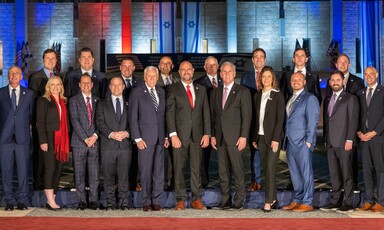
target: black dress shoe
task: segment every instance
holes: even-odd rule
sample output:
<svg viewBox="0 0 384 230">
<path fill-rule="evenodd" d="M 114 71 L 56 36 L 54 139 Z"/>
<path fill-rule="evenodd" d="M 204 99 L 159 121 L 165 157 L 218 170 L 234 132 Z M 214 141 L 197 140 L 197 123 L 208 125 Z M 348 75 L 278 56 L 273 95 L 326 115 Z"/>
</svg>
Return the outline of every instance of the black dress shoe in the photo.
<svg viewBox="0 0 384 230">
<path fill-rule="evenodd" d="M 219 207 L 219 209 L 223 210 L 227 210 L 231 208 L 231 204 L 230 201 L 225 202 L 227 203 L 221 203 Z"/>
<path fill-rule="evenodd" d="M 25 204 L 21 203 L 17 204 L 17 209 L 20 210 L 27 210 L 28 208 Z"/>
<path fill-rule="evenodd" d="M 59 208 L 55 208 L 51 207 L 47 202 L 46 204 L 46 208 L 49 210 L 54 211 L 58 211 L 62 209 L 61 207 Z"/>
<path fill-rule="evenodd" d="M 90 202 L 89 207 L 91 210 L 97 210 L 99 206 L 97 202 Z"/>
<path fill-rule="evenodd" d="M 78 205 L 77 210 L 85 210 L 87 206 L 85 202 L 81 201 L 80 201 Z"/>
<path fill-rule="evenodd" d="M 5 209 L 5 211 L 13 211 L 14 209 L 14 205 L 12 204 L 6 204 Z"/>
<path fill-rule="evenodd" d="M 127 204 L 122 204 L 120 207 L 121 210 L 129 210 L 129 208 Z"/>
<path fill-rule="evenodd" d="M 240 211 L 244 209 L 242 205 L 238 206 L 237 205 L 233 205 L 231 208 L 231 210 L 235 210 Z"/>
<path fill-rule="evenodd" d="M 112 204 L 107 204 L 106 210 L 115 210 L 115 206 Z"/>
<path fill-rule="evenodd" d="M 160 205 L 156 204 L 152 204 L 151 209 L 154 211 L 161 211 L 162 209 Z"/>
<path fill-rule="evenodd" d="M 146 212 L 151 210 L 151 206 L 149 205 L 143 205 L 143 211 Z"/>
</svg>

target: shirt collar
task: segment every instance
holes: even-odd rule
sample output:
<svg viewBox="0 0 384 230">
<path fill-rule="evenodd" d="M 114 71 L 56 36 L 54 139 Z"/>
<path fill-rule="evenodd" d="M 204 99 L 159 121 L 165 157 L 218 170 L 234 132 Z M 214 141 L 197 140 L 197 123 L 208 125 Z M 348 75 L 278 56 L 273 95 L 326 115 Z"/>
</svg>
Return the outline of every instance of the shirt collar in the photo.
<svg viewBox="0 0 384 230">
<path fill-rule="evenodd" d="M 234 82 L 231 83 L 227 86 L 223 85 L 223 90 L 226 86 L 227 88 L 229 93 L 229 91 L 231 91 L 232 86 L 233 88 Z"/>
<path fill-rule="evenodd" d="M 91 67 L 91 69 L 87 71 L 81 68 L 81 70 L 82 74 L 87 73 L 92 77 L 94 76 L 92 75 L 93 73 L 93 69 Z"/>
<path fill-rule="evenodd" d="M 50 77 L 50 73 L 53 73 L 54 75 L 54 72 L 47 69 L 48 68 L 43 67 L 43 70 L 47 77 L 49 78 Z"/>
</svg>

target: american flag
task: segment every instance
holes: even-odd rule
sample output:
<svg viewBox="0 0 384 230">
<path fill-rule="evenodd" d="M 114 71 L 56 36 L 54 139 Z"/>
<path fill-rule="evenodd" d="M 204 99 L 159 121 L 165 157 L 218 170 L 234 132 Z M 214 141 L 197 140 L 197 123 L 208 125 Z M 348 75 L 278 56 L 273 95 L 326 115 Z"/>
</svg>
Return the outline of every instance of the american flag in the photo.
<svg viewBox="0 0 384 230">
<path fill-rule="evenodd" d="M 55 72 L 56 74 L 60 73 L 61 69 L 61 47 L 62 43 L 60 42 L 54 42 L 52 45 L 52 49 L 55 51 L 56 55 L 57 62 L 55 68 Z"/>
<path fill-rule="evenodd" d="M 326 53 L 326 57 L 327 56 L 331 58 L 330 62 L 330 66 L 331 70 L 335 70 L 337 69 L 336 66 L 337 58 L 339 54 L 339 49 L 340 41 L 333 39 L 332 40 L 330 44 Z"/>
<path fill-rule="evenodd" d="M 19 43 L 18 41 L 17 43 L 17 47 L 16 51 L 15 64 L 13 65 L 18 66 L 20 66 L 21 58 L 22 60 L 22 48 Z"/>
</svg>

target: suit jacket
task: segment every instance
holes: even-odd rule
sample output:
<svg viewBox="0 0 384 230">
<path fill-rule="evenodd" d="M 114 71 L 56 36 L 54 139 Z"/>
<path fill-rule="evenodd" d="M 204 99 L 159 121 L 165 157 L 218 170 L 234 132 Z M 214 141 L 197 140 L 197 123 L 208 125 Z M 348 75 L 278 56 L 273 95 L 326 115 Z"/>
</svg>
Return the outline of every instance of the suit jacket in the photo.
<svg viewBox="0 0 384 230">
<path fill-rule="evenodd" d="M 214 89 L 212 85 L 211 81 L 208 76 L 209 75 L 205 74 L 199 78 L 195 80 L 194 79 L 194 84 L 199 84 L 205 87 L 207 91 L 207 95 L 209 99 L 210 98 L 210 94 L 213 89 Z M 221 78 L 218 73 L 217 76 L 216 80 L 218 84 L 218 87 L 220 87 L 224 84 L 223 83 Z"/>
<path fill-rule="evenodd" d="M 286 114 L 286 123 L 285 132 L 288 139 L 290 143 L 297 146 L 303 146 L 306 142 L 311 143 L 312 149 L 316 144 L 316 139 L 317 127 L 319 116 L 320 107 L 318 101 L 314 95 L 303 90 L 296 98 L 291 108 L 290 114 Z"/>
<path fill-rule="evenodd" d="M 171 85 L 167 88 L 166 117 L 167 129 L 169 133 L 176 132 L 184 146 L 190 139 L 194 142 L 200 143 L 201 139 L 203 135 L 211 135 L 211 127 L 208 97 L 207 98 L 206 90 L 203 86 L 193 85 L 195 93 L 194 109 L 191 108 L 187 93 L 181 81 Z"/>
<path fill-rule="evenodd" d="M 20 95 L 19 100 L 16 111 L 17 112 L 13 112 L 11 99 L 9 91 L 9 85 L 1 88 L 0 91 L 0 144 L 8 144 L 12 143 L 12 138 L 14 137 L 17 144 L 29 145 L 30 141 L 30 125 L 32 121 L 32 115 L 34 108 L 34 99 L 33 92 L 30 90 L 21 86 L 20 87 Z"/>
<path fill-rule="evenodd" d="M 123 107 L 122 116 L 120 122 L 117 120 L 111 96 L 106 98 L 101 100 L 97 103 L 96 110 L 96 125 L 99 131 L 101 141 L 100 145 L 102 150 L 117 150 L 130 149 L 130 138 L 126 138 L 121 142 L 119 142 L 109 138 L 109 136 L 112 132 L 121 131 L 126 131 L 130 134 L 128 119 L 128 103 L 124 98 L 123 102 Z"/>
<path fill-rule="evenodd" d="M 270 145 L 271 142 L 274 141 L 281 143 L 283 136 L 283 129 L 285 114 L 285 109 L 284 111 L 285 104 L 285 100 L 282 92 L 271 91 L 270 96 L 266 104 L 264 117 L 263 124 L 259 122 L 261 103 L 262 95 L 262 91 L 259 91 L 255 96 L 255 106 L 256 114 L 255 119 L 254 134 L 253 141 L 257 142 L 259 136 L 258 132 L 261 125 L 263 125 L 264 131 L 264 137 L 267 144 Z"/>
<path fill-rule="evenodd" d="M 32 90 L 35 98 L 43 96 L 45 92 L 45 87 L 48 80 L 48 78 L 44 71 L 43 67 L 42 69 L 31 74 L 29 78 L 28 84 L 28 88 Z"/>
<path fill-rule="evenodd" d="M 96 112 L 96 104 L 99 99 L 98 97 L 94 96 L 91 97 L 92 115 L 92 123 L 91 127 L 89 127 L 87 107 L 83 96 L 81 92 L 74 96 L 69 99 L 69 112 L 73 130 L 71 140 L 71 146 L 76 148 L 83 149 L 88 149 L 84 141 L 86 139 L 91 136 L 95 133 L 98 135 L 98 131 L 96 128 L 95 116 Z M 96 141 L 96 146 L 98 143 Z"/>
<path fill-rule="evenodd" d="M 131 83 L 132 83 L 131 87 L 127 88 L 124 89 L 123 94 L 124 99 L 126 99 L 126 101 L 129 101 L 129 97 L 133 88 L 137 87 L 139 85 L 144 84 L 144 83 L 143 79 L 142 79 L 132 76 Z M 111 92 L 109 86 L 111 78 L 107 80 L 106 89 L 106 95 L 104 96 L 110 96 L 111 94 Z"/>
<path fill-rule="evenodd" d="M 323 126 L 324 132 L 324 139 L 328 146 L 339 147 L 344 147 L 346 140 L 356 141 L 356 133 L 358 125 L 359 107 L 357 97 L 343 90 L 340 94 L 333 108 L 331 116 L 328 116 L 328 109 L 329 105 L 332 95 L 328 96 L 324 99 L 323 116 L 324 122 Z"/>
<path fill-rule="evenodd" d="M 159 78 L 156 84 L 156 86 L 158 86 L 163 88 L 167 87 L 166 86 L 162 78 L 161 74 L 159 74 Z M 171 80 L 171 84 L 175 83 L 180 81 L 181 80 L 175 77 L 171 74 L 170 76 Z"/>
<path fill-rule="evenodd" d="M 147 145 L 163 144 L 166 136 L 165 127 L 165 90 L 160 87 L 156 87 L 155 91 L 156 90 L 159 100 L 158 110 L 156 111 L 149 92 L 145 84 L 140 85 L 132 90 L 131 95 L 129 102 L 129 121 L 130 127 L 132 131 L 131 135 L 132 139 L 136 139 L 141 138 L 145 141 Z"/>
<path fill-rule="evenodd" d="M 48 143 L 48 136 L 47 134 L 55 131 L 60 129 L 60 120 L 58 111 L 55 103 L 53 100 L 49 101 L 48 99 L 44 97 L 40 97 L 37 101 L 36 108 L 36 124 L 38 133 L 39 143 L 40 144 Z"/>
<path fill-rule="evenodd" d="M 318 100 L 319 104 L 321 104 L 322 100 L 321 92 L 320 87 L 319 76 L 308 71 L 308 68 L 306 71 L 305 81 L 306 80 L 305 90 L 310 93 L 314 95 Z M 282 75 L 280 82 L 280 88 L 284 94 L 285 96 L 286 102 L 292 96 L 293 92 L 292 88 L 290 83 L 292 74 L 294 73 L 292 69 L 290 72 L 284 72 Z"/>
<path fill-rule="evenodd" d="M 66 75 L 64 79 L 64 84 L 65 94 L 64 92 L 65 97 L 69 98 L 79 93 L 80 91 L 79 84 L 81 75 L 82 75 L 81 69 L 74 69 L 76 70 L 69 71 Z M 93 81 L 92 95 L 94 95 L 102 99 L 105 95 L 107 86 L 106 81 L 105 74 L 94 69 L 93 68 L 92 75 L 92 83 Z"/>
<path fill-rule="evenodd" d="M 365 87 L 363 79 L 354 75 L 350 73 L 348 78 L 346 88 L 345 86 L 345 91 L 352 94 L 356 95 L 357 92 Z M 332 96 L 332 90 L 329 84 L 329 78 L 327 81 L 326 92 L 326 96 Z"/>
<path fill-rule="evenodd" d="M 357 95 L 359 99 L 360 105 L 360 122 L 359 126 L 358 131 L 365 133 L 372 131 L 377 132 L 377 136 L 373 137 L 371 141 L 377 143 L 384 143 L 384 137 L 383 133 L 384 129 L 384 88 L 382 85 L 378 84 L 374 92 L 373 93 L 369 107 L 367 105 L 366 99 L 368 88 L 365 88 L 359 91 L 358 91 Z"/>
<path fill-rule="evenodd" d="M 222 145 L 224 138 L 226 144 L 231 145 L 235 145 L 239 137 L 249 138 L 249 133 L 251 124 L 252 112 L 252 105 L 250 92 L 244 87 L 234 83 L 229 93 L 224 109 L 222 109 L 222 105 L 223 87 L 220 87 L 212 91 L 210 101 L 211 106 L 212 128 L 212 136 L 215 137 L 218 145 Z"/>
</svg>

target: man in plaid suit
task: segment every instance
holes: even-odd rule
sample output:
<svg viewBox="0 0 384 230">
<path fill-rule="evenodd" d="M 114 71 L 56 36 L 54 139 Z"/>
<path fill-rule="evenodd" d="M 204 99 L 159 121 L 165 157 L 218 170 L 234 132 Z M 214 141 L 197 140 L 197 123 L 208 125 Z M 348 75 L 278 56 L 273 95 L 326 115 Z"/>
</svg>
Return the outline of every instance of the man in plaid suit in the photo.
<svg viewBox="0 0 384 230">
<path fill-rule="evenodd" d="M 88 179 L 90 191 L 89 196 L 89 208 L 95 210 L 98 208 L 99 165 L 98 140 L 98 132 L 95 126 L 95 119 L 96 103 L 98 99 L 96 96 L 92 95 L 92 89 L 93 85 L 91 76 L 86 73 L 81 76 L 79 84 L 81 92 L 70 98 L 69 103 L 71 121 L 73 128 L 71 143 L 73 153 L 75 174 L 76 190 L 79 202 L 77 209 L 79 210 L 83 210 L 87 208 L 85 185 L 85 175 L 86 165 L 88 162 Z"/>
</svg>

